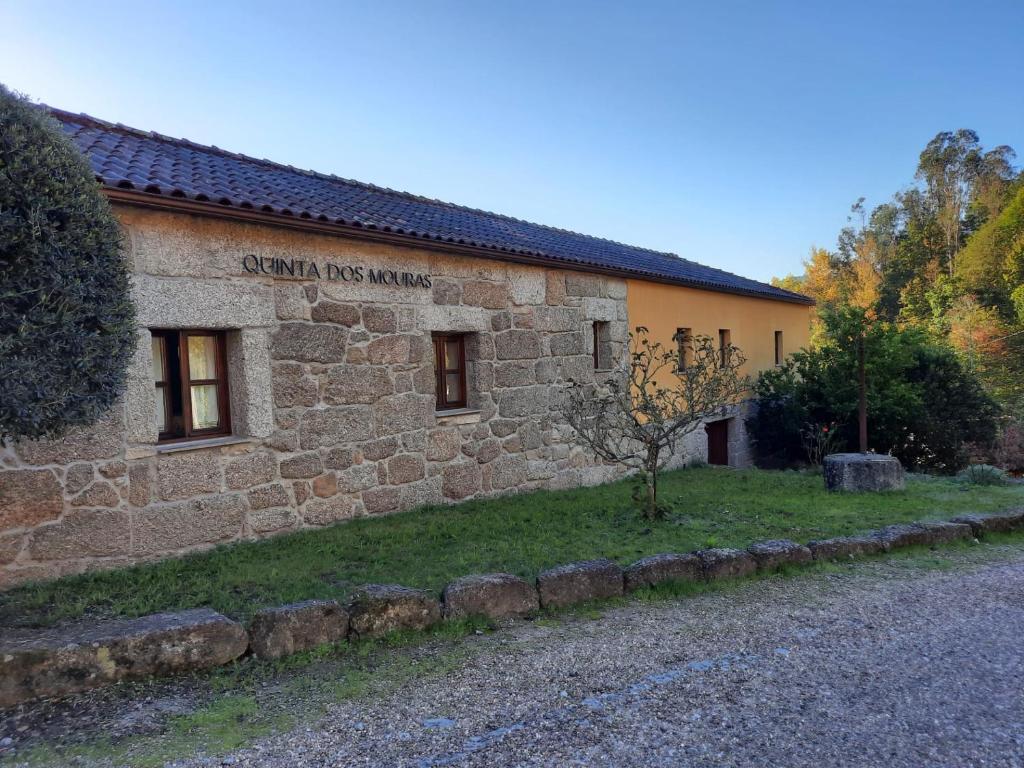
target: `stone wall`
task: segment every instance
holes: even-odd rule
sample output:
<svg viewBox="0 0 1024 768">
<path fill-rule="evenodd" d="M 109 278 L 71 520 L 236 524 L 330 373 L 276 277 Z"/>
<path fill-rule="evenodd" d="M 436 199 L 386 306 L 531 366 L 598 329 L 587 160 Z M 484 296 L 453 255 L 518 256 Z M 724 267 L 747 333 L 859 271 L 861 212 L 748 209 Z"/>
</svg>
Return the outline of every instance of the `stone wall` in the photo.
<svg viewBox="0 0 1024 768">
<path fill-rule="evenodd" d="M 267 227 L 123 208 L 118 210 L 134 266 L 140 342 L 122 403 L 98 424 L 55 442 L 25 442 L 0 449 L 0 586 L 179 554 L 225 542 L 329 524 L 348 518 L 524 490 L 594 484 L 622 476 L 621 468 L 601 465 L 570 442 L 557 410 L 559 380 L 594 378 L 592 322 L 608 321 L 613 359 L 618 359 L 627 331 L 625 282 L 614 278 L 380 245 Z M 149 328 L 226 328 L 234 439 L 223 444 L 183 450 L 156 445 Z M 247 255 L 399 269 L 432 276 L 430 289 L 271 277 L 246 272 L 242 259 Z M 458 415 L 436 414 L 431 332 L 467 333 L 469 409 Z"/>
</svg>

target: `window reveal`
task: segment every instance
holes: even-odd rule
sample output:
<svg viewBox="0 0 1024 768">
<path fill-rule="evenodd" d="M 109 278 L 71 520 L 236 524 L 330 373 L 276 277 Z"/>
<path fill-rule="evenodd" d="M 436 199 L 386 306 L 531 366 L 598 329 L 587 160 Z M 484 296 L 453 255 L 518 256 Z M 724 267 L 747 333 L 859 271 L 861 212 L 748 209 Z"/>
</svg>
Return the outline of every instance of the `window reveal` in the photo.
<svg viewBox="0 0 1024 768">
<path fill-rule="evenodd" d="M 230 420 L 224 331 L 177 331 L 153 330 L 152 335 L 153 375 L 156 392 L 156 424 L 161 442 L 230 434 Z"/>
<path fill-rule="evenodd" d="M 466 385 L 465 335 L 452 335 L 438 334 L 433 336 L 435 360 L 436 392 L 436 407 L 438 411 L 458 408 L 463 408 L 467 406 Z"/>
</svg>

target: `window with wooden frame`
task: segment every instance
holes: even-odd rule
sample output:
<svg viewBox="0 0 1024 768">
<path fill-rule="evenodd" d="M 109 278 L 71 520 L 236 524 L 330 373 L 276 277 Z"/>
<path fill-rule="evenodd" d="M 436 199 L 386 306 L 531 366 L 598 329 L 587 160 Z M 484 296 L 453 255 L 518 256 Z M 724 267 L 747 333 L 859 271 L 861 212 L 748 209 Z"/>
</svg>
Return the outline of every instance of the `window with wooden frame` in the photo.
<svg viewBox="0 0 1024 768">
<path fill-rule="evenodd" d="M 776 366 L 780 366 L 783 365 L 784 359 L 783 336 L 783 331 L 779 330 L 774 332 L 774 361 Z"/>
<path fill-rule="evenodd" d="M 433 334 L 435 364 L 436 388 L 436 409 L 440 411 L 467 407 L 465 336 L 460 334 Z"/>
<path fill-rule="evenodd" d="M 222 436 L 230 434 L 230 413 L 227 378 L 225 333 L 221 331 L 195 330 L 152 330 L 153 375 L 156 392 L 156 421 L 159 442 L 166 442 Z"/>
<path fill-rule="evenodd" d="M 731 331 L 728 329 L 719 329 L 719 364 L 721 368 L 725 368 L 728 364 L 730 355 L 731 337 Z"/>
<path fill-rule="evenodd" d="M 677 345 L 678 363 L 678 370 L 683 371 L 693 364 L 693 340 L 691 328 L 678 328 L 674 337 Z"/>
</svg>

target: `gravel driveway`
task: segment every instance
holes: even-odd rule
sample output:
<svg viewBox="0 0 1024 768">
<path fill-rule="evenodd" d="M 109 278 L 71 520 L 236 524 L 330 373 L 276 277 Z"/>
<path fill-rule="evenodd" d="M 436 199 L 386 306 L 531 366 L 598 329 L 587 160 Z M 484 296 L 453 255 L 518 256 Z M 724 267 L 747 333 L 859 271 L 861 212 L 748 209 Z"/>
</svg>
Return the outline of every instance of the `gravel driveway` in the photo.
<svg viewBox="0 0 1024 768">
<path fill-rule="evenodd" d="M 442 678 L 420 680 L 380 699 L 340 704 L 322 724 L 277 736 L 225 759 L 190 761 L 179 765 L 316 766 L 918 766 L 1024 766 L 1024 554 L 1018 548 L 1005 557 L 978 567 L 956 566 L 950 571 L 920 572 L 886 560 L 834 575 L 757 582 L 734 591 L 675 602 L 637 603 L 607 611 L 601 620 L 574 619 L 551 627 L 526 624 L 483 640 L 492 645 L 474 657 L 472 664 Z"/>
</svg>

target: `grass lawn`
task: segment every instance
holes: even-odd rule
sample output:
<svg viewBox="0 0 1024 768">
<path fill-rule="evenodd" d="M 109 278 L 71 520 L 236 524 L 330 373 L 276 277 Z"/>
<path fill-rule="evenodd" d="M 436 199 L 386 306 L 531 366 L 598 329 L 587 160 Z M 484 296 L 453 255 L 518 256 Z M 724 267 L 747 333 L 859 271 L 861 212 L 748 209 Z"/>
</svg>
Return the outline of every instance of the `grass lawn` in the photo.
<svg viewBox="0 0 1024 768">
<path fill-rule="evenodd" d="M 40 625 L 85 614 L 133 616 L 205 605 L 244 621 L 258 608 L 311 598 L 344 598 L 354 587 L 366 583 L 396 583 L 439 591 L 450 579 L 472 573 L 507 571 L 531 578 L 547 566 L 606 556 L 625 564 L 644 556 L 664 552 L 684 552 L 710 546 L 745 546 L 758 539 L 791 538 L 800 541 L 848 534 L 895 522 L 948 518 L 962 512 L 993 512 L 1024 505 L 1024 486 L 986 487 L 964 485 L 952 479 L 909 476 L 906 491 L 871 495 L 827 494 L 818 474 L 694 467 L 665 474 L 659 484 L 659 497 L 674 510 L 666 521 L 649 523 L 632 507 L 630 480 L 593 488 L 531 493 L 350 521 L 325 529 L 305 531 L 267 541 L 236 544 L 180 559 L 32 585 L 0 594 L 0 625 Z"/>
</svg>

